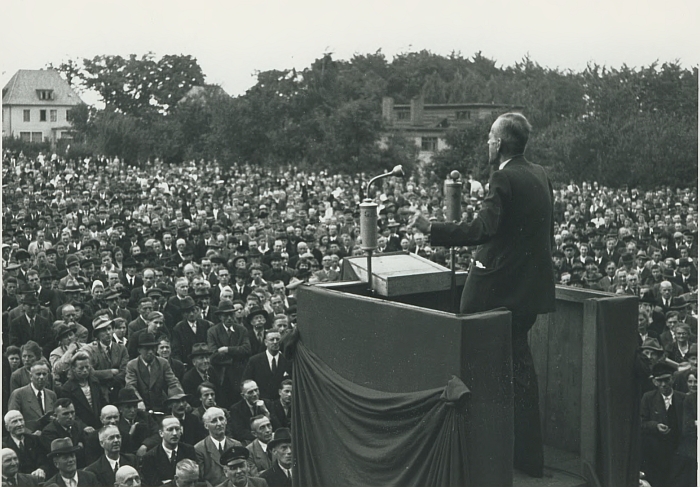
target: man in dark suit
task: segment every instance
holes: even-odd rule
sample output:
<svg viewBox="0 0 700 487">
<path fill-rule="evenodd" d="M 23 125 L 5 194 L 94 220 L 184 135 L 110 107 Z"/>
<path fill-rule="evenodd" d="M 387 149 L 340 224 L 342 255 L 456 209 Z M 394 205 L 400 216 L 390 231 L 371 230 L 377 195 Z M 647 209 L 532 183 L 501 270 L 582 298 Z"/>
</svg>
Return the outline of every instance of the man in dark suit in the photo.
<svg viewBox="0 0 700 487">
<path fill-rule="evenodd" d="M 61 438 L 70 438 L 75 445 L 82 449 L 77 454 L 77 463 L 79 468 L 83 468 L 87 465 L 83 449 L 86 444 L 87 435 L 95 432 L 94 428 L 85 425 L 80 419 L 76 418 L 74 406 L 70 400 L 66 398 L 57 399 L 53 412 L 54 419 L 41 431 L 40 441 L 45 451 L 50 451 L 53 440 Z M 48 462 L 49 471 L 46 476 L 52 475 L 56 472 L 52 462 Z"/>
<path fill-rule="evenodd" d="M 146 320 L 147 316 L 154 310 L 154 304 L 152 299 L 148 297 L 139 299 L 137 311 L 139 316 L 128 324 L 128 335 L 129 340 L 132 340 L 135 333 L 148 327 L 148 323 Z"/>
<path fill-rule="evenodd" d="M 269 487 L 292 487 L 292 466 L 293 462 L 292 447 L 292 440 L 290 430 L 286 428 L 280 428 L 274 432 L 273 438 L 268 444 L 268 449 L 271 451 L 273 460 L 271 468 L 262 473 L 260 477 L 267 481 Z"/>
<path fill-rule="evenodd" d="M 3 447 L 0 453 L 2 457 L 2 486 L 39 486 L 39 480 L 35 476 L 19 472 L 20 461 L 16 452 L 12 449 Z"/>
<path fill-rule="evenodd" d="M 207 343 L 212 355 L 210 359 L 212 367 L 216 372 L 219 382 L 214 384 L 217 388 L 219 404 L 228 409 L 236 400 L 240 386 L 240 379 L 245 368 L 247 361 L 251 354 L 251 347 L 247 329 L 241 324 L 235 316 L 236 311 L 233 304 L 223 302 L 216 313 L 220 321 L 217 325 L 210 327 L 207 333 Z"/>
<path fill-rule="evenodd" d="M 242 400 L 232 406 L 230 410 L 231 426 L 232 436 L 246 445 L 255 439 L 251 431 L 250 421 L 253 416 L 263 415 L 269 418 L 274 430 L 279 427 L 279 422 L 272 412 L 272 401 L 260 398 L 259 388 L 255 382 L 251 380 L 243 380 L 241 387 L 241 392 Z"/>
<path fill-rule="evenodd" d="M 149 437 L 157 433 L 158 429 L 158 425 L 152 420 L 150 415 L 145 411 L 138 409 L 137 404 L 141 401 L 133 387 L 125 387 L 119 391 L 117 404 L 120 416 L 117 425 L 118 426 L 122 437 L 123 451 L 126 453 L 138 453 L 142 455 L 146 453 L 147 447 L 144 443 Z"/>
<path fill-rule="evenodd" d="M 125 271 L 121 278 L 121 283 L 130 293 L 136 288 L 143 286 L 143 282 L 142 278 L 136 275 L 139 265 L 134 259 L 133 257 L 127 257 L 123 263 L 123 267 Z"/>
<path fill-rule="evenodd" d="M 118 392 L 125 384 L 126 368 L 129 358 L 127 350 L 124 345 L 117 343 L 113 340 L 112 331 L 113 321 L 103 314 L 93 324 L 93 334 L 96 340 L 86 347 L 93 370 L 94 377 L 99 381 L 103 394 L 112 400 L 116 399 Z"/>
<path fill-rule="evenodd" d="M 45 355 L 55 348 L 55 343 L 54 334 L 51 327 L 51 323 L 44 317 L 38 314 L 39 306 L 39 302 L 37 298 L 33 293 L 25 296 L 22 304 L 23 312 L 17 319 L 10 320 L 9 325 L 9 344 L 12 345 L 20 346 L 30 340 L 34 341 L 40 345 Z"/>
<path fill-rule="evenodd" d="M 293 384 L 291 379 L 286 379 L 281 382 L 279 392 L 279 398 L 273 404 L 273 413 L 278 419 L 282 427 L 291 428 L 291 416 Z"/>
<path fill-rule="evenodd" d="M 31 433 L 41 430 L 46 423 L 46 419 L 54 407 L 57 401 L 57 395 L 51 390 L 46 388 L 50 371 L 48 365 L 44 362 L 36 362 L 31 366 L 30 373 L 30 384 L 16 389 L 11 393 L 8 403 L 8 409 L 18 411 L 22 414 L 25 421 L 27 430 Z"/>
<path fill-rule="evenodd" d="M 647 474 L 648 481 L 653 485 L 666 485 L 673 456 L 680 442 L 683 420 L 683 402 L 686 395 L 672 389 L 671 382 L 672 376 L 675 369 L 663 361 L 652 366 L 652 372 L 653 382 L 657 389 L 644 394 L 641 401 L 642 457 L 641 469 Z"/>
<path fill-rule="evenodd" d="M 245 447 L 250 451 L 251 460 L 254 465 L 257 472 L 263 472 L 272 466 L 272 461 L 268 445 L 273 436 L 273 429 L 270 421 L 264 414 L 251 418 L 251 430 L 255 439 Z"/>
<path fill-rule="evenodd" d="M 200 311 L 196 305 L 193 298 L 189 296 L 181 303 L 181 309 L 184 319 L 177 324 L 174 329 L 172 335 L 172 357 L 187 363 L 194 343 L 206 343 L 207 339 L 207 333 L 211 323 L 199 317 Z"/>
<path fill-rule="evenodd" d="M 265 330 L 264 341 L 266 347 L 266 351 L 251 357 L 243 373 L 242 380 L 254 380 L 258 385 L 260 389 L 260 397 L 274 401 L 279 398 L 279 391 L 281 382 L 286 379 L 291 377 L 291 364 L 280 352 L 280 348 L 281 334 L 275 329 Z"/>
<path fill-rule="evenodd" d="M 37 436 L 27 433 L 22 415 L 19 411 L 11 410 L 4 416 L 4 424 L 9 434 L 2 439 L 2 447 L 11 449 L 16 453 L 19 463 L 19 467 L 18 472 L 24 474 L 31 475 L 39 481 L 43 481 L 46 477 L 46 454 Z"/>
<path fill-rule="evenodd" d="M 524 154 L 531 130 L 530 124 L 522 114 L 509 113 L 500 116 L 492 125 L 489 135 L 489 163 L 495 167 L 489 182 L 489 191 L 476 218 L 470 222 L 457 223 L 432 223 L 418 213 L 412 219 L 413 226 L 423 233 L 430 232 L 432 245 L 449 246 L 479 245 L 462 294 L 460 313 L 472 313 L 486 311 L 499 307 L 507 307 L 512 313 L 514 396 L 514 466 L 532 476 L 539 477 L 543 476 L 543 449 L 539 412 L 537 379 L 527 339 L 528 332 L 539 314 L 553 312 L 555 301 L 555 281 L 551 258 L 553 238 L 553 194 L 551 184 L 543 168 L 526 160 Z"/>
<path fill-rule="evenodd" d="M 162 410 L 166 399 L 171 395 L 184 392 L 179 381 L 173 372 L 167 360 L 155 356 L 155 350 L 157 343 L 155 337 L 152 333 L 143 333 L 137 338 L 139 355 L 140 356 L 128 362 L 126 373 L 126 385 L 130 386 L 137 390 L 148 409 Z"/>
<path fill-rule="evenodd" d="M 193 446 L 180 441 L 182 434 L 182 428 L 178 419 L 172 416 L 165 416 L 161 421 L 159 431 L 159 435 L 162 439 L 161 443 L 149 451 L 143 456 L 141 469 L 144 485 L 153 487 L 161 485 L 172 480 L 175 474 L 175 469 L 177 462 L 186 458 L 196 461 L 196 457 L 195 450 Z"/>
<path fill-rule="evenodd" d="M 51 442 L 49 457 L 58 471 L 55 476 L 47 480 L 45 485 L 57 484 L 60 487 L 93 487 L 99 485 L 96 477 L 92 472 L 86 471 L 78 471 L 76 457 L 76 452 L 80 451 L 81 447 L 73 444 L 72 438 L 57 438 Z"/>
<path fill-rule="evenodd" d="M 198 386 L 204 382 L 221 383 L 217 373 L 210 365 L 210 360 L 211 352 L 206 343 L 195 343 L 192 347 L 192 351 L 188 357 L 193 366 L 184 375 L 182 382 L 183 390 L 194 399 L 190 403 L 194 406 L 199 405 L 198 394 Z"/>
<path fill-rule="evenodd" d="M 92 472 L 97 478 L 98 482 L 95 486 L 106 487 L 110 487 L 114 485 L 115 481 L 115 473 L 123 465 L 137 466 L 135 455 L 123 454 L 120 453 L 122 442 L 120 431 L 116 425 L 109 425 L 102 428 L 99 432 L 99 441 L 104 453 L 94 462 L 85 468 L 85 471 Z"/>
</svg>

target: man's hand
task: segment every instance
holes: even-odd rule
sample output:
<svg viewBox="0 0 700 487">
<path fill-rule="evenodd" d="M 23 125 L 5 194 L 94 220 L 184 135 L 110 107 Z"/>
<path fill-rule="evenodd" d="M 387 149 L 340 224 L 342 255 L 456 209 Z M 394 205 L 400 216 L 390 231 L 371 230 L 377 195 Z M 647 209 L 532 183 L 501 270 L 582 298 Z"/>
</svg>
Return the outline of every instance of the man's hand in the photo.
<svg viewBox="0 0 700 487">
<path fill-rule="evenodd" d="M 112 374 L 114 375 L 118 375 L 119 373 L 119 369 L 110 369 Z"/>
<path fill-rule="evenodd" d="M 143 457 L 147 452 L 147 448 L 145 445 L 141 445 L 136 452 L 136 455 L 139 457 Z"/>
<path fill-rule="evenodd" d="M 423 216 L 420 212 L 416 212 L 409 220 L 409 227 L 413 227 L 421 232 L 421 233 L 425 234 L 429 233 L 431 226 L 431 222 Z"/>
<path fill-rule="evenodd" d="M 89 426 L 88 425 L 85 429 L 84 427 L 84 431 L 86 434 L 90 434 L 95 432 L 95 429 L 93 427 Z"/>
<path fill-rule="evenodd" d="M 45 479 L 45 472 L 40 467 L 30 474 L 39 480 L 42 481 Z"/>
<path fill-rule="evenodd" d="M 219 353 L 226 353 L 228 351 L 228 347 L 224 346 L 220 347 L 219 348 L 217 351 Z"/>
<path fill-rule="evenodd" d="M 657 426 L 658 431 L 663 435 L 666 435 L 670 433 L 670 428 L 666 425 L 662 423 L 658 423 Z"/>
</svg>

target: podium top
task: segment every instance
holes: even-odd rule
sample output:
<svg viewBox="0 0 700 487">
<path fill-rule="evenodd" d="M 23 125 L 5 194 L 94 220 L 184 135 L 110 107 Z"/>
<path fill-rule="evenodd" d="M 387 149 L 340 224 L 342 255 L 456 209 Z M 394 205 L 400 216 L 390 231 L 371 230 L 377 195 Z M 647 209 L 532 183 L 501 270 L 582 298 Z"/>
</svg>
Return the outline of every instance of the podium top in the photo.
<svg viewBox="0 0 700 487">
<path fill-rule="evenodd" d="M 449 290 L 451 278 L 449 269 L 417 255 L 400 252 L 385 254 L 375 254 L 372 258 L 372 268 L 373 288 L 378 294 L 386 297 Z M 356 277 L 364 282 L 367 282 L 367 260 L 366 256 L 345 257 L 344 276 Z"/>
</svg>

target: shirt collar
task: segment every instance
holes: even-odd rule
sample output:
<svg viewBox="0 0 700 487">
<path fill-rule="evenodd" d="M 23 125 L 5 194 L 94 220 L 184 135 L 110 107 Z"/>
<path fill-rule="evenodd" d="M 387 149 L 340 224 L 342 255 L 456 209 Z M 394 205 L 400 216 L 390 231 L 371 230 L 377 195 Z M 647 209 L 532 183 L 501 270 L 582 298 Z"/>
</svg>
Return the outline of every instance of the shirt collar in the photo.
<svg viewBox="0 0 700 487">
<path fill-rule="evenodd" d="M 510 158 L 500 164 L 498 169 L 501 170 L 513 159 L 511 158 Z"/>
<path fill-rule="evenodd" d="M 65 484 L 68 485 L 69 485 L 69 480 L 72 480 L 77 487 L 78 483 L 78 474 L 77 469 L 73 477 L 69 478 L 63 477 L 63 476 L 59 474 L 63 479 Z"/>
</svg>

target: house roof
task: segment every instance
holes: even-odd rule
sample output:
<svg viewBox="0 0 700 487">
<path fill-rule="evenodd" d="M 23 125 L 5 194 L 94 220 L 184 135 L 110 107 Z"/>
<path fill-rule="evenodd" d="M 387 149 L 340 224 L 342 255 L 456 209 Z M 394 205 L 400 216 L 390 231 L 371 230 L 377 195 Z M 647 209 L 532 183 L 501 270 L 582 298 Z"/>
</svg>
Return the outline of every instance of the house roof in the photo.
<svg viewBox="0 0 700 487">
<path fill-rule="evenodd" d="M 50 69 L 44 70 L 20 70 L 15 73 L 2 90 L 2 105 L 54 105 L 58 106 L 73 105 L 84 103 L 57 71 Z M 43 100 L 38 97 L 37 90 L 53 90 L 54 100 Z"/>
</svg>

